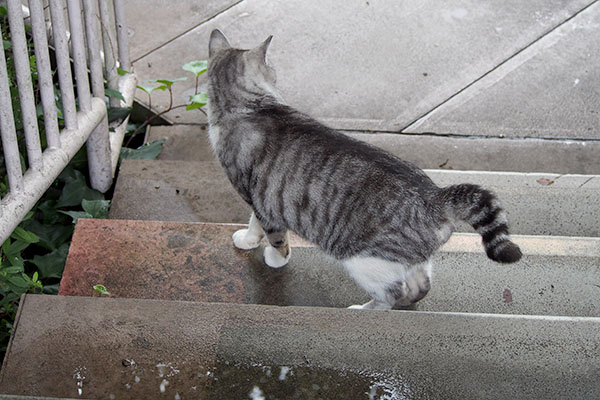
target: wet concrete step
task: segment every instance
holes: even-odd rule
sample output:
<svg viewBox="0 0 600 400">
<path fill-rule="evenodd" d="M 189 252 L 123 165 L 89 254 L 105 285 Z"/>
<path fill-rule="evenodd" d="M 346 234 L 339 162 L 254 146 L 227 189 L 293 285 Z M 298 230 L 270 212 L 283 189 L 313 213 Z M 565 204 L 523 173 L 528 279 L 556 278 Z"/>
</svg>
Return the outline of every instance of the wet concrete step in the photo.
<svg viewBox="0 0 600 400">
<path fill-rule="evenodd" d="M 550 172 L 558 174 L 600 174 L 600 163 L 596 161 L 600 150 L 600 142 L 596 140 L 554 140 L 466 136 L 423 133 L 398 133 L 351 131 L 342 131 L 350 136 L 369 143 L 385 150 L 424 169 L 439 169 L 520 172 Z M 154 126 L 147 132 L 146 141 L 166 139 L 160 159 L 165 160 L 194 161 L 212 161 L 214 157 L 210 149 L 205 125 L 176 125 L 172 126 Z"/>
<path fill-rule="evenodd" d="M 548 399 L 593 399 L 600 393 L 598 346 L 600 339 L 600 319 L 414 312 L 410 311 L 373 311 L 321 308 L 290 307 L 103 298 L 25 295 L 21 302 L 14 333 L 0 377 L 0 392 L 10 394 L 123 399 L 166 398 L 224 399 L 247 398 L 251 393 L 288 398 L 365 399 L 370 394 L 392 398 L 436 399 L 491 398 Z"/>
<path fill-rule="evenodd" d="M 110 213 L 110 218 L 152 220 L 210 222 L 247 223 L 251 210 L 241 199 L 227 179 L 220 165 L 216 161 L 124 160 L 121 165 Z M 512 232 L 518 234 L 600 237 L 600 203 L 597 198 L 600 193 L 600 175 L 571 175 L 469 171 L 427 170 L 432 179 L 441 186 L 459 183 L 475 183 L 491 188 L 498 194 L 508 213 Z M 460 230 L 471 231 L 470 227 L 465 226 Z"/>
<path fill-rule="evenodd" d="M 340 264 L 295 237 L 292 241 L 292 255 L 290 263 L 281 269 L 272 269 L 263 264 L 262 249 L 244 251 L 234 248 L 230 237 L 241 225 L 139 221 L 79 219 L 76 228 L 60 287 L 60 295 L 92 296 L 94 284 L 104 284 L 113 297 L 146 298 L 150 299 L 261 304 L 288 306 L 345 307 L 366 302 L 369 298 L 347 275 Z M 579 238 L 519 236 L 515 238 L 526 256 L 517 264 L 501 265 L 490 261 L 483 252 L 478 235 L 463 234 L 454 236 L 435 257 L 433 287 L 428 296 L 417 305 L 417 310 L 430 311 L 600 317 L 600 238 Z"/>
</svg>

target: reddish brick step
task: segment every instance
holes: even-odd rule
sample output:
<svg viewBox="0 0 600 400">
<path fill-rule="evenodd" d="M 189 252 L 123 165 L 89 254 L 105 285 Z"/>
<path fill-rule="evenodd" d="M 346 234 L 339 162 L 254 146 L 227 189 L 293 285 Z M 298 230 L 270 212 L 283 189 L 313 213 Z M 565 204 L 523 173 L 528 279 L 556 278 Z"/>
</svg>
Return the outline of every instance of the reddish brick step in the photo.
<svg viewBox="0 0 600 400">
<path fill-rule="evenodd" d="M 80 219 L 76 228 L 60 290 L 63 295 L 92 296 L 94 284 L 104 284 L 114 297 L 121 297 L 300 306 L 341 307 L 368 301 L 368 296 L 347 277 L 340 264 L 324 255 L 320 250 L 294 239 L 290 264 L 280 269 L 271 269 L 263 264 L 262 249 L 247 251 L 235 249 L 231 242 L 231 234 L 242 225 L 141 221 Z M 599 283 L 600 238 L 550 238 L 531 236 L 514 237 L 526 256 L 519 263 L 508 265 L 495 264 L 485 256 L 478 235 L 462 234 L 453 236 L 434 260 L 434 280 L 431 293 L 417 305 L 419 310 L 488 313 L 584 316 L 600 316 Z"/>
</svg>

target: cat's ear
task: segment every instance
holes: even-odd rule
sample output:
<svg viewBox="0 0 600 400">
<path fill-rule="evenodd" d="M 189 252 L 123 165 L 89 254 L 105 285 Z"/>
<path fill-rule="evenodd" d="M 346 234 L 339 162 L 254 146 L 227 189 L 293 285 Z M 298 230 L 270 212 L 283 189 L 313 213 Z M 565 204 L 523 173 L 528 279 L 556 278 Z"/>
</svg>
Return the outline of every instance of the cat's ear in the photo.
<svg viewBox="0 0 600 400">
<path fill-rule="evenodd" d="M 255 48 L 250 51 L 259 59 L 263 62 L 266 60 L 266 54 L 271 42 L 274 36 L 270 35 L 262 44 Z"/>
<path fill-rule="evenodd" d="M 227 49 L 232 48 L 228 40 L 223 33 L 219 29 L 214 29 L 211 34 L 209 44 L 209 57 L 213 57 L 217 52 Z"/>
</svg>

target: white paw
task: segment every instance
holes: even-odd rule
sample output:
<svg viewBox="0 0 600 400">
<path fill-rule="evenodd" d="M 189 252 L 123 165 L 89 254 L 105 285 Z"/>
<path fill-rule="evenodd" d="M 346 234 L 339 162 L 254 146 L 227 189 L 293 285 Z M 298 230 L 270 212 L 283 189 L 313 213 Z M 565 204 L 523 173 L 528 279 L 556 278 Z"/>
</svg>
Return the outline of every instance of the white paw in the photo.
<svg viewBox="0 0 600 400">
<path fill-rule="evenodd" d="M 363 305 L 352 305 L 346 308 L 350 309 L 362 309 L 364 308 Z"/>
<path fill-rule="evenodd" d="M 257 248 L 259 245 L 261 238 L 256 236 L 248 235 L 248 229 L 242 229 L 235 232 L 232 237 L 234 246 L 240 249 L 247 250 Z"/>
<path fill-rule="evenodd" d="M 264 260 L 267 265 L 272 268 L 279 268 L 285 266 L 288 262 L 290 258 L 291 254 L 291 248 L 287 257 L 283 257 L 273 246 L 267 246 L 264 251 Z"/>
</svg>

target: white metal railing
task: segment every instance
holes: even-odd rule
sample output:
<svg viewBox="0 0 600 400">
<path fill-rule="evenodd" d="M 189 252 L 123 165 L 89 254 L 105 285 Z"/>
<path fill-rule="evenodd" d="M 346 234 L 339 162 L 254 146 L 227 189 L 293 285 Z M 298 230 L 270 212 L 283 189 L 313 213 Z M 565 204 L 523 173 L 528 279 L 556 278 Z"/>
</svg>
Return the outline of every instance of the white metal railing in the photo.
<svg viewBox="0 0 600 400">
<path fill-rule="evenodd" d="M 24 132 L 28 165 L 25 171 L 22 170 L 10 96 L 10 90 L 3 44 L 0 42 L 0 132 L 10 192 L 0 200 L 0 244 L 5 241 L 86 141 L 91 185 L 95 189 L 105 193 L 111 185 L 128 119 L 109 132 L 104 89 L 106 80 L 108 89 L 120 91 L 126 101 L 110 98 L 110 107 L 128 107 L 132 104 L 137 81 L 130 64 L 127 33 L 123 0 L 67 0 L 68 26 L 64 18 L 64 0 L 47 0 L 50 12 L 49 29 L 44 14 L 43 0 L 29 0 L 28 11 L 34 45 L 47 146 L 42 149 L 34 98 L 22 4 L 21 0 L 7 0 L 8 16 Z M 50 59 L 49 42 L 53 45 L 63 109 L 64 128 L 59 131 Z M 119 76 L 117 66 L 131 73 Z M 71 72 L 71 59 L 74 68 Z"/>
</svg>

